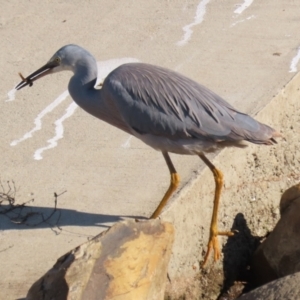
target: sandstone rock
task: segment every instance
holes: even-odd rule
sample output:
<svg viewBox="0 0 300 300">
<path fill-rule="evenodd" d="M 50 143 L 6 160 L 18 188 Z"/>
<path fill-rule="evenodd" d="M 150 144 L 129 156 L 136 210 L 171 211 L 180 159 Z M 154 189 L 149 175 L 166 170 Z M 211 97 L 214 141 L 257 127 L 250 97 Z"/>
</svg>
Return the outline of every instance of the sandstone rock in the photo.
<svg viewBox="0 0 300 300">
<path fill-rule="evenodd" d="M 276 225 L 273 231 L 259 247 L 254 255 L 251 268 L 252 269 L 253 279 L 256 285 L 261 285 L 275 279 L 300 271 L 300 219 L 299 215 L 300 211 L 300 184 L 298 184 L 285 191 L 281 198 L 280 207 L 281 218 Z"/>
<path fill-rule="evenodd" d="M 129 220 L 117 223 L 108 230 L 78 247 L 61 257 L 51 269 L 31 287 L 27 295 L 27 300 L 48 300 L 53 299 L 57 300 L 102 299 L 126 300 L 137 299 L 157 300 L 163 299 L 168 267 L 174 235 L 173 227 L 170 223 L 162 222 L 158 219 L 140 222 Z"/>
<path fill-rule="evenodd" d="M 300 274 L 299 272 L 276 280 L 262 286 L 238 298 L 238 300 L 295 300 L 300 299 Z"/>
</svg>

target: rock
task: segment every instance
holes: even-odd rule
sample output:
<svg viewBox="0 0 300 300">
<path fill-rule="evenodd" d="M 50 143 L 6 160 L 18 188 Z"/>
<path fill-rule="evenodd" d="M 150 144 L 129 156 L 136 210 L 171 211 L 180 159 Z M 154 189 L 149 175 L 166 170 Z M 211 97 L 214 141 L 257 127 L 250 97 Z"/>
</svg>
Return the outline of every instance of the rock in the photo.
<svg viewBox="0 0 300 300">
<path fill-rule="evenodd" d="M 264 284 L 272 280 L 300 271 L 300 220 L 299 216 L 300 208 L 300 184 L 297 184 L 284 192 L 280 202 L 280 211 L 281 217 L 271 234 L 267 238 L 258 248 L 254 254 L 251 267 L 253 276 L 254 283 L 256 286 Z"/>
<path fill-rule="evenodd" d="M 241 296 L 236 300 L 293 300 L 300 299 L 300 284 L 299 286 L 300 278 L 300 272 L 284 277 L 271 282 L 260 287 L 248 293 Z"/>
<path fill-rule="evenodd" d="M 174 230 L 172 224 L 155 220 L 137 222 L 130 220 L 117 223 L 109 229 L 61 257 L 51 269 L 30 288 L 26 300 L 48 300 L 53 299 L 57 300 L 104 299 L 124 300 L 139 299 L 156 300 L 164 298 L 164 293 L 167 276 L 167 269 L 174 237 Z"/>
</svg>

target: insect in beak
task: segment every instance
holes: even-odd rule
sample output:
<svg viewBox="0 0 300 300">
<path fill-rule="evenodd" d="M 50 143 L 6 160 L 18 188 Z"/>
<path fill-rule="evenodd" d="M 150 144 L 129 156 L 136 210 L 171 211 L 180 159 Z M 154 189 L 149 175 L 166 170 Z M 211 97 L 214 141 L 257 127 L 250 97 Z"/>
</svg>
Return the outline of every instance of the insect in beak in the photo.
<svg viewBox="0 0 300 300">
<path fill-rule="evenodd" d="M 22 80 L 22 81 L 27 83 L 27 85 L 28 83 L 30 88 L 33 84 L 33 83 L 30 79 L 26 79 L 20 72 L 18 73 Z"/>
</svg>

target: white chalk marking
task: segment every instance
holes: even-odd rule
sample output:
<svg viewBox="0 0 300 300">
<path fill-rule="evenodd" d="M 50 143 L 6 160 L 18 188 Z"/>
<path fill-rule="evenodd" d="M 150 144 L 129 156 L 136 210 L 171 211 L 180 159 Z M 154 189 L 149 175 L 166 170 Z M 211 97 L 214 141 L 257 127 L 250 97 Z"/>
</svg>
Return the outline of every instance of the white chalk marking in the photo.
<svg viewBox="0 0 300 300">
<path fill-rule="evenodd" d="M 234 12 L 234 13 L 239 14 L 240 14 L 245 10 L 252 4 L 253 0 L 244 0 L 244 3 L 236 5 L 237 7 Z"/>
<path fill-rule="evenodd" d="M 184 34 L 182 40 L 181 40 L 176 43 L 178 46 L 182 46 L 186 44 L 191 37 L 193 32 L 193 30 L 191 30 L 191 28 L 199 24 L 203 21 L 205 13 L 206 13 L 206 5 L 211 1 L 209 0 L 202 0 L 198 5 L 197 7 L 196 14 L 194 18 L 194 22 L 183 27 Z"/>
<path fill-rule="evenodd" d="M 33 129 L 26 133 L 24 135 L 22 138 L 12 141 L 10 145 L 13 146 L 14 146 L 23 141 L 27 139 L 32 137 L 34 132 L 35 132 L 41 129 L 42 127 L 42 118 L 47 114 L 50 112 L 62 102 L 66 99 L 69 94 L 68 91 L 65 91 L 58 97 L 39 114 L 38 115 L 35 119 L 34 122 L 35 125 Z"/>
<path fill-rule="evenodd" d="M 104 81 L 104 80 L 110 72 L 119 66 L 123 64 L 124 64 L 132 62 L 139 62 L 139 60 L 134 58 L 122 58 L 120 59 L 112 59 L 104 61 L 99 61 L 97 62 L 98 72 L 97 77 L 97 81 L 96 85 L 100 84 L 99 83 Z"/>
<path fill-rule="evenodd" d="M 244 21 L 256 18 L 256 16 L 252 15 L 246 18 L 247 19 L 240 20 L 234 23 L 232 23 L 230 27 L 233 27 L 240 23 L 244 22 Z"/>
<path fill-rule="evenodd" d="M 122 144 L 121 147 L 124 148 L 130 148 L 130 141 L 132 138 L 131 134 L 126 141 L 124 141 L 126 142 Z"/>
<path fill-rule="evenodd" d="M 56 147 L 58 143 L 57 142 L 58 140 L 63 138 L 64 129 L 63 124 L 64 121 L 68 118 L 74 113 L 78 106 L 75 102 L 72 102 L 68 107 L 65 114 L 60 118 L 54 122 L 56 135 L 52 138 L 46 142 L 50 145 L 37 149 L 34 154 L 34 159 L 39 160 L 43 159 L 42 154 L 43 152 L 52 148 Z"/>
<path fill-rule="evenodd" d="M 4 102 L 9 102 L 15 100 L 15 94 L 17 90 L 15 88 L 11 90 L 7 93 L 8 99 Z"/>
<path fill-rule="evenodd" d="M 297 65 L 300 59 L 300 47 L 298 47 L 298 51 L 296 55 L 292 60 L 291 65 L 290 63 L 290 68 L 289 72 L 292 73 L 297 72 Z"/>
</svg>

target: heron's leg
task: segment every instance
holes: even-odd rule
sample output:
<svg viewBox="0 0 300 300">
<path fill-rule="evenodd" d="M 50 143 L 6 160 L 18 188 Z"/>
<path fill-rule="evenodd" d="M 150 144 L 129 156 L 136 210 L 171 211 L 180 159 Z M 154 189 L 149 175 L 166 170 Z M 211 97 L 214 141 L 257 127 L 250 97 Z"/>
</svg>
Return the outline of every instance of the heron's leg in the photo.
<svg viewBox="0 0 300 300">
<path fill-rule="evenodd" d="M 175 169 L 168 153 L 166 152 L 162 152 L 163 155 L 168 166 L 170 172 L 171 180 L 170 185 L 167 191 L 162 199 L 160 203 L 150 218 L 154 218 L 158 217 L 164 207 L 171 196 L 177 188 L 179 184 L 180 180 L 179 174 L 177 173 Z"/>
<path fill-rule="evenodd" d="M 210 253 L 213 248 L 214 252 L 214 259 L 215 261 L 219 259 L 221 254 L 219 243 L 217 236 L 220 235 L 227 236 L 231 236 L 235 233 L 228 231 L 230 232 L 219 232 L 218 229 L 217 222 L 219 205 L 222 186 L 223 184 L 223 176 L 222 172 L 215 167 L 202 152 L 199 156 L 212 172 L 215 180 L 215 191 L 213 211 L 211 222 L 210 231 L 210 235 L 208 245 L 207 253 L 206 253 L 202 267 L 204 267 L 208 260 Z"/>
</svg>

